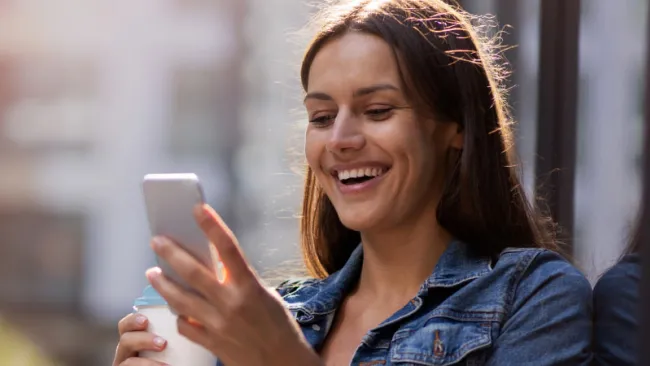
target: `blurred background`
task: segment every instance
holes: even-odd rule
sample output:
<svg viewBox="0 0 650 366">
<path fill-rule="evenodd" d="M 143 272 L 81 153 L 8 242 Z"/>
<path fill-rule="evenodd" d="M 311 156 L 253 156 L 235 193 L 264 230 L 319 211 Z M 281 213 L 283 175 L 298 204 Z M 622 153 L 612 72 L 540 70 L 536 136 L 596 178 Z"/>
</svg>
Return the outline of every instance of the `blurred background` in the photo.
<svg viewBox="0 0 650 366">
<path fill-rule="evenodd" d="M 303 120 L 298 72 L 301 53 L 308 39 L 297 34 L 314 9 L 304 0 L 143 0 L 124 2 L 101 0 L 0 0 L 0 318 L 0 366 L 47 365 L 45 358 L 27 361 L 26 354 L 47 356 L 65 366 L 110 365 L 117 340 L 116 321 L 131 311 L 131 305 L 145 285 L 144 271 L 154 263 L 140 185 L 143 175 L 155 172 L 195 172 L 203 179 L 206 196 L 236 233 L 249 259 L 263 273 L 296 265 L 298 257 L 296 216 L 301 196 L 301 176 L 293 170 L 301 164 Z M 518 148 L 528 191 L 548 196 L 550 209 L 563 226 L 577 262 L 592 282 L 618 259 L 625 244 L 640 198 L 648 2 L 641 0 L 463 0 L 462 5 L 474 14 L 494 14 L 500 25 L 506 25 L 505 43 L 519 45 L 506 53 L 514 68 L 510 98 L 517 125 Z M 25 353 L 10 359 L 2 350 L 3 332 L 12 332 L 10 338 L 25 345 Z M 534 188 L 541 183 L 550 189 L 543 192 Z"/>
</svg>

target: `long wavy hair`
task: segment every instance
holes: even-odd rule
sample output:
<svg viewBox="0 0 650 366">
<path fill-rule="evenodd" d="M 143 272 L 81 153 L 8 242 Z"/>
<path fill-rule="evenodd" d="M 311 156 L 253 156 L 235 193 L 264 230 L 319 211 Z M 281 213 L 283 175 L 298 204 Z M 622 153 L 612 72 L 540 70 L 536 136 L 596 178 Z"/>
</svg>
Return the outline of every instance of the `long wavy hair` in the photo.
<svg viewBox="0 0 650 366">
<path fill-rule="evenodd" d="M 349 32 L 361 32 L 382 38 L 392 49 L 408 94 L 422 112 L 434 116 L 439 121 L 452 121 L 458 124 L 464 133 L 464 146 L 461 151 L 450 152 L 448 158 L 449 172 L 442 197 L 437 208 L 437 219 L 440 225 L 482 255 L 497 256 L 505 247 L 540 247 L 559 251 L 551 221 L 539 213 L 534 204 L 525 197 L 514 154 L 513 141 L 504 87 L 505 63 L 498 57 L 500 48 L 495 39 L 480 35 L 471 15 L 441 0 L 357 0 L 331 3 L 316 15 L 314 23 L 319 29 L 304 54 L 300 75 L 303 89 L 308 89 L 310 67 L 317 53 L 329 42 Z M 360 233 L 349 229 L 342 224 L 332 204 L 317 181 L 311 169 L 307 166 L 301 220 L 301 246 L 304 261 L 310 274 L 318 278 L 325 277 L 341 268 L 360 241 Z"/>
</svg>

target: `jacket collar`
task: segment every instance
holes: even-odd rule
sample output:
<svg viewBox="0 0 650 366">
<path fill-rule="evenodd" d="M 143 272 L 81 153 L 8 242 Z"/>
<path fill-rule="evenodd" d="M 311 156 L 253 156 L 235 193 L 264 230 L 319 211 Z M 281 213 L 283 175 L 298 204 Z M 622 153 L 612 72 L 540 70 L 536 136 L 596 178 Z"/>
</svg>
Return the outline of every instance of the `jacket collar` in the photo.
<svg viewBox="0 0 650 366">
<path fill-rule="evenodd" d="M 452 240 L 435 267 L 433 273 L 425 280 L 417 296 L 425 295 L 429 289 L 437 287 L 453 287 L 483 276 L 492 270 L 490 257 L 472 255 L 467 244 L 457 240 Z M 317 286 L 317 291 L 308 291 L 314 295 L 302 302 L 289 304 L 289 309 L 299 309 L 314 315 L 331 313 L 337 309 L 345 296 L 357 282 L 359 278 L 363 261 L 363 252 L 362 245 L 358 245 L 342 269 L 322 280 L 308 287 Z"/>
<path fill-rule="evenodd" d="M 422 289 L 438 287 L 453 287 L 463 283 L 483 276 L 492 270 L 490 257 L 486 256 L 481 256 L 474 254 L 466 243 L 456 240 L 452 241 L 439 260 L 433 272 L 427 279 L 423 285 Z"/>
</svg>

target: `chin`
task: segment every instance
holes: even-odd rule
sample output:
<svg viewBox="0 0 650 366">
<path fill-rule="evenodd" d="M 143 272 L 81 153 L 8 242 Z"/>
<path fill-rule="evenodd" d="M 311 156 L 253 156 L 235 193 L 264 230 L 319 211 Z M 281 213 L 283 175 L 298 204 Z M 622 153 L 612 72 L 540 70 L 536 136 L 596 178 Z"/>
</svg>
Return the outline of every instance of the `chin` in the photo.
<svg viewBox="0 0 650 366">
<path fill-rule="evenodd" d="M 364 213 L 346 212 L 348 213 L 339 214 L 339 218 L 343 225 L 348 229 L 360 232 L 367 231 L 377 226 L 380 221 L 375 215 Z"/>
</svg>

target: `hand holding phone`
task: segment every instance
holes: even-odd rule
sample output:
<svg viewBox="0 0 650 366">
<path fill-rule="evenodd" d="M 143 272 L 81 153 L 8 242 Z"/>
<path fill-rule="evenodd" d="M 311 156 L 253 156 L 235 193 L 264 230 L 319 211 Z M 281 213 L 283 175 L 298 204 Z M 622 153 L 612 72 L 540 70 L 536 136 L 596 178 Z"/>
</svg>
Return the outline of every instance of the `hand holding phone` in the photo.
<svg viewBox="0 0 650 366">
<path fill-rule="evenodd" d="M 196 207 L 205 203 L 202 186 L 196 174 L 186 173 L 182 174 L 149 174 L 144 177 L 143 190 L 149 225 L 152 236 L 163 236 L 171 239 L 206 266 L 215 270 L 218 277 L 222 276 L 222 272 L 216 251 L 196 222 L 193 213 Z M 190 285 L 177 275 L 164 260 L 156 256 L 157 264 L 166 276 L 187 289 L 191 289 Z"/>
<path fill-rule="evenodd" d="M 174 268 L 193 288 L 192 293 L 177 285 L 157 268 L 147 270 L 147 277 L 151 285 L 165 300 L 170 308 L 178 309 L 176 323 L 177 331 L 191 341 L 206 348 L 226 365 L 256 365 L 260 363 L 282 365 L 296 363 L 308 365 L 320 364 L 319 356 L 306 341 L 292 313 L 288 310 L 277 292 L 266 287 L 246 260 L 235 236 L 215 211 L 207 205 L 203 205 L 195 214 L 196 223 L 218 252 L 225 268 L 227 268 L 225 279 L 219 281 L 212 271 L 205 268 L 181 247 L 168 240 L 157 240 L 150 243 L 154 252 Z M 274 341 L 270 343 L 266 335 L 271 334 Z"/>
</svg>

